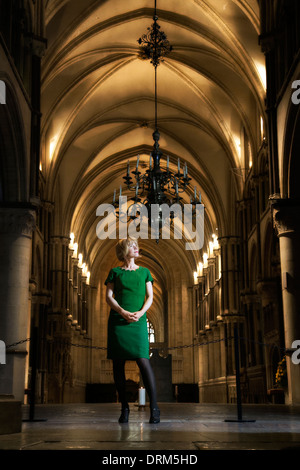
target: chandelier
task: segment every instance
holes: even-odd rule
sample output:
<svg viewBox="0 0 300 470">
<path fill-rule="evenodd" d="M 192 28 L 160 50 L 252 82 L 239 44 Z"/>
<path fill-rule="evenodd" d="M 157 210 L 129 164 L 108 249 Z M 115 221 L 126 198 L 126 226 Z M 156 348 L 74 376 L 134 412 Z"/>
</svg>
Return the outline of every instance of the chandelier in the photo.
<svg viewBox="0 0 300 470">
<path fill-rule="evenodd" d="M 137 41 L 140 46 L 140 56 L 144 59 L 149 59 L 154 68 L 155 88 L 155 129 L 153 133 L 153 149 L 150 155 L 149 167 L 143 175 L 139 170 L 140 156 L 138 155 L 134 171 L 130 171 L 130 164 L 128 160 L 126 175 L 123 178 L 127 189 L 134 192 L 134 196 L 130 199 L 136 207 L 140 204 L 143 204 L 147 210 L 149 226 L 153 224 L 158 227 L 156 239 L 157 243 L 163 226 L 167 221 L 171 226 L 175 216 L 172 210 L 169 211 L 169 220 L 165 220 L 161 208 L 162 204 L 167 204 L 170 208 L 174 204 L 178 204 L 183 208 L 183 198 L 179 195 L 186 191 L 191 180 L 188 174 L 188 168 L 186 162 L 182 167 L 178 157 L 177 171 L 171 171 L 170 166 L 170 159 L 168 155 L 163 168 L 161 162 L 162 153 L 159 147 L 160 134 L 158 129 L 157 116 L 157 69 L 159 65 L 172 50 L 172 47 L 169 42 L 166 35 L 160 28 L 156 11 L 156 0 L 155 4 L 153 20 L 153 24 L 147 28 L 148 32 L 141 37 Z M 196 186 L 190 201 L 193 206 L 192 214 L 196 215 L 196 205 L 201 203 L 201 194 L 197 195 Z M 116 216 L 121 218 L 121 213 L 119 213 L 119 201 L 116 200 L 116 191 L 114 191 L 113 205 L 116 211 Z M 158 205 L 159 210 L 155 212 L 155 221 L 151 212 L 151 205 Z M 138 216 L 128 216 L 129 219 L 133 219 Z M 121 197 L 122 187 L 120 187 L 120 195 Z"/>
</svg>

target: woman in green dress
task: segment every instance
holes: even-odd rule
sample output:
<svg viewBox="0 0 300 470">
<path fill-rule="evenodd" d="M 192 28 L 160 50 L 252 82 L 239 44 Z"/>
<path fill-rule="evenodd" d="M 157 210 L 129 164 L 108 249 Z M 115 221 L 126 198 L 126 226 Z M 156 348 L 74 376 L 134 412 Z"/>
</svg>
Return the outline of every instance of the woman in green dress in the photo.
<svg viewBox="0 0 300 470">
<path fill-rule="evenodd" d="M 155 379 L 149 359 L 149 345 L 146 313 L 153 301 L 153 279 L 149 270 L 136 264 L 139 253 L 138 242 L 133 239 L 129 238 L 124 240 L 120 240 L 116 246 L 116 253 L 119 260 L 123 262 L 122 266 L 111 269 L 105 282 L 107 287 L 106 300 L 111 309 L 108 324 L 107 358 L 113 360 L 113 367 L 114 379 L 122 407 L 121 415 L 119 419 L 120 423 L 128 423 L 129 407 L 126 397 L 126 389 L 125 364 L 126 360 L 135 360 L 139 367 L 145 387 L 149 397 L 151 413 L 149 423 L 156 423 L 160 422 L 160 411 L 157 404 Z"/>
</svg>

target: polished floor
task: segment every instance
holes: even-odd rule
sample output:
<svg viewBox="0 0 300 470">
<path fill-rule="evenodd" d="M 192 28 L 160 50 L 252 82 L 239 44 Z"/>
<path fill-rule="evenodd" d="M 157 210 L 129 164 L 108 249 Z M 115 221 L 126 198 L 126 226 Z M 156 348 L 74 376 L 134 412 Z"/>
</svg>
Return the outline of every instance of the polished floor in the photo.
<svg viewBox="0 0 300 470">
<path fill-rule="evenodd" d="M 223 450 L 300 450 L 300 407 L 291 407 L 284 405 L 242 405 L 242 416 L 238 415 L 236 405 L 161 403 L 161 422 L 157 424 L 149 424 L 149 409 L 140 410 L 136 404 L 131 404 L 129 424 L 119 424 L 118 420 L 120 408 L 119 404 L 77 404 L 55 405 L 35 405 L 33 419 L 28 421 L 29 407 L 24 405 L 23 414 L 22 433 L 0 435 L 0 450 L 84 450 L 127 451 L 131 450 L 164 451 L 182 450 L 186 451 Z"/>
</svg>

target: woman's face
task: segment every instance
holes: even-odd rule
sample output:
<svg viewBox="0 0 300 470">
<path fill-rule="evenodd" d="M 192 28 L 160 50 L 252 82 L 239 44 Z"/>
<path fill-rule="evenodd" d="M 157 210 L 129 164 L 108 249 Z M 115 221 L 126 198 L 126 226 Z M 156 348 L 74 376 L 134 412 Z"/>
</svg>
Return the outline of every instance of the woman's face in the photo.
<svg viewBox="0 0 300 470">
<path fill-rule="evenodd" d="M 130 258 L 137 258 L 139 255 L 139 251 L 138 246 L 136 242 L 131 242 L 128 247 L 128 253 L 127 257 Z"/>
</svg>

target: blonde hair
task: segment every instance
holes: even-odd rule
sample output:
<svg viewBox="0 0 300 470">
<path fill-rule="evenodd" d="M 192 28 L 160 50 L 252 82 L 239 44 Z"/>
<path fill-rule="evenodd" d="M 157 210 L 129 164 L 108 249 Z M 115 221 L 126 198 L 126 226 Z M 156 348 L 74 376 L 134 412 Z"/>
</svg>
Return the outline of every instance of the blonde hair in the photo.
<svg viewBox="0 0 300 470">
<path fill-rule="evenodd" d="M 116 246 L 116 253 L 117 257 L 120 261 L 124 261 L 128 254 L 129 248 L 134 242 L 138 247 L 138 243 L 136 239 L 129 237 L 126 239 L 119 240 Z"/>
</svg>

